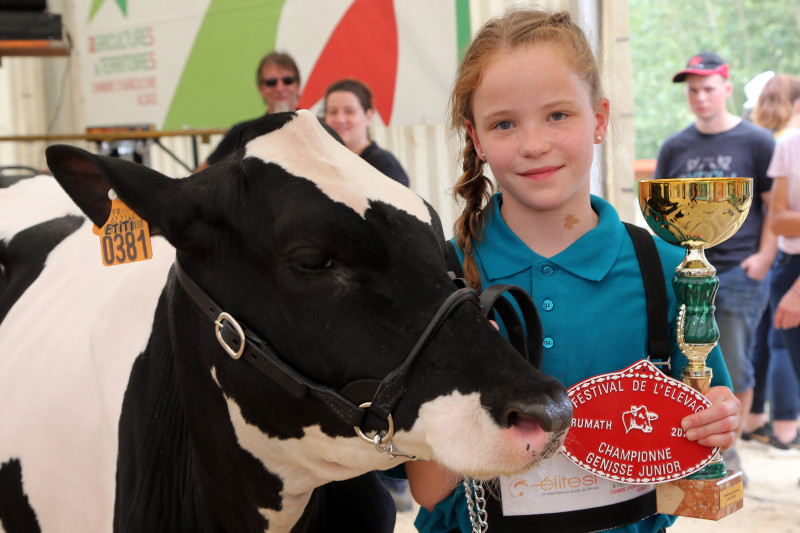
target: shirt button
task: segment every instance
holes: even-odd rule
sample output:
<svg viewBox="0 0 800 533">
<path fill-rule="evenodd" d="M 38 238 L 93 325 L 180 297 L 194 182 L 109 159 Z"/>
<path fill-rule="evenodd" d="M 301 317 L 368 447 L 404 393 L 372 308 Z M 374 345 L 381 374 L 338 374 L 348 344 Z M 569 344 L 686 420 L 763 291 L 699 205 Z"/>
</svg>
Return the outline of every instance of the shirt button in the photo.
<svg viewBox="0 0 800 533">
<path fill-rule="evenodd" d="M 543 301 L 543 308 L 545 311 L 549 311 L 553 309 L 554 305 L 553 301 L 549 299 L 547 299 Z"/>
<path fill-rule="evenodd" d="M 547 349 L 549 349 L 553 347 L 554 343 L 553 339 L 549 337 L 545 337 L 543 340 L 543 347 Z"/>
<path fill-rule="evenodd" d="M 554 270 L 552 266 L 551 266 L 548 265 L 543 267 L 542 271 L 545 276 L 551 276 L 554 272 Z"/>
</svg>

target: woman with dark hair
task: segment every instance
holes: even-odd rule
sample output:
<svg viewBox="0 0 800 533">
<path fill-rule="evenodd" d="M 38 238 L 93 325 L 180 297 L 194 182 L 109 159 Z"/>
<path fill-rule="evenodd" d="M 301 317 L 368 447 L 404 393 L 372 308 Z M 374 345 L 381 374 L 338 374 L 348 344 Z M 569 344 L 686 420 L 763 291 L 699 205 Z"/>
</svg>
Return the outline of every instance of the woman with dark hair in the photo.
<svg viewBox="0 0 800 533">
<path fill-rule="evenodd" d="M 339 134 L 348 148 L 353 152 L 359 155 L 377 169 L 394 180 L 408 186 L 409 179 L 406 173 L 394 155 L 378 146 L 369 136 L 369 130 L 374 114 L 371 91 L 364 83 L 354 79 L 344 79 L 331 84 L 327 89 L 324 100 L 324 121 Z"/>
</svg>

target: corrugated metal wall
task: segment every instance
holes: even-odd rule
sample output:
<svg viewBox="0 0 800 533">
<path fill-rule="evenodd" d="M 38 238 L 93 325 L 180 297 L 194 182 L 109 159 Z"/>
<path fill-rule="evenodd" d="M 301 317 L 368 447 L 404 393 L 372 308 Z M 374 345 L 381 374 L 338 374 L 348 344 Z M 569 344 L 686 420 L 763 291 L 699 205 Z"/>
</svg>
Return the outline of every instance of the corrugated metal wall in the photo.
<svg viewBox="0 0 800 533">
<path fill-rule="evenodd" d="M 611 200 L 621 212 L 622 219 L 631 220 L 635 217 L 632 162 L 633 158 L 632 96 L 630 88 L 630 60 L 627 19 L 627 2 L 623 0 L 552 0 L 526 3 L 544 9 L 568 9 L 579 19 L 595 42 L 604 66 L 606 89 L 612 101 L 613 130 L 597 157 L 593 179 L 593 190 Z M 76 58 L 30 58 L 4 57 L 0 66 L 0 136 L 83 133 L 86 126 L 83 119 L 83 106 L 92 105 L 81 96 L 79 64 Z M 378 143 L 395 154 L 408 172 L 414 190 L 433 205 L 440 215 L 446 234 L 451 234 L 458 208 L 451 196 L 451 186 L 460 174 L 457 160 L 460 144 L 444 124 L 446 110 L 442 110 L 442 125 L 407 127 L 375 127 L 371 133 Z M 44 168 L 44 141 L 20 143 L 0 142 L 0 165 L 21 165 Z M 487 19 L 520 2 L 511 0 L 470 0 L 473 32 Z M 158 146 L 150 148 L 150 166 L 172 177 L 186 176 L 187 171 Z M 192 143 L 189 138 L 170 137 L 162 139 L 162 144 L 191 167 L 193 160 Z M 51 12 L 61 13 L 67 26 L 73 14 L 73 2 L 69 0 L 51 0 L 49 4 Z M 199 160 L 203 160 L 219 140 L 220 136 L 212 136 L 209 143 L 198 142 Z M 94 144 L 81 141 L 68 142 L 95 151 Z"/>
</svg>

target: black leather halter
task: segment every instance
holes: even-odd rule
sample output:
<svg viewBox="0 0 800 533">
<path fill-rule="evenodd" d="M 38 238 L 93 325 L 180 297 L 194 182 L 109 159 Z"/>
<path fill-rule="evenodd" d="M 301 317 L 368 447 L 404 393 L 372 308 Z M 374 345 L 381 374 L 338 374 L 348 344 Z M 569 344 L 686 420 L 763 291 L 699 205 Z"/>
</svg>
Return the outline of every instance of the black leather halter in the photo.
<svg viewBox="0 0 800 533">
<path fill-rule="evenodd" d="M 479 306 L 478 294 L 472 289 L 462 288 L 449 295 L 439 308 L 403 363 L 382 380 L 363 380 L 347 386 L 340 392 L 312 381 L 287 364 L 269 344 L 226 312 L 187 274 L 176 259 L 174 266 L 176 278 L 189 296 L 215 324 L 217 340 L 233 359 L 243 359 L 281 386 L 295 397 L 300 398 L 310 395 L 324 402 L 342 421 L 357 428 L 361 427 L 366 413 L 366 409 L 344 396 L 352 396 L 354 391 L 366 392 L 371 390 L 369 410 L 384 420 L 389 418 L 395 406 L 406 390 L 409 372 L 416 359 L 442 324 L 462 302 L 467 301 Z"/>
</svg>

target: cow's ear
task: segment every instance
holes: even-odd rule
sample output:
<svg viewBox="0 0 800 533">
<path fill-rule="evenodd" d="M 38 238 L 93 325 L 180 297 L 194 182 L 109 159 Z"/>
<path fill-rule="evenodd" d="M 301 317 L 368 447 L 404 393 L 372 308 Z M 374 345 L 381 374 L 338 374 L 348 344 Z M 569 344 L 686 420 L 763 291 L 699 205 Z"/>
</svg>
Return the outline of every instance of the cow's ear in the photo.
<svg viewBox="0 0 800 533">
<path fill-rule="evenodd" d="M 48 165 L 55 178 L 78 206 L 97 226 L 102 226 L 108 219 L 111 207 L 108 191 L 113 189 L 121 200 L 150 224 L 152 234 L 163 233 L 163 215 L 170 212 L 169 205 L 174 207 L 179 187 L 179 182 L 143 165 L 118 158 L 94 155 L 82 149 L 66 145 L 54 145 L 46 148 L 46 157 Z"/>
</svg>

